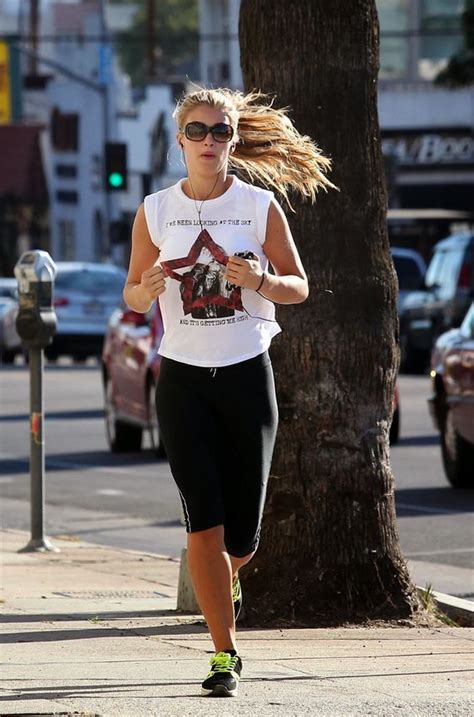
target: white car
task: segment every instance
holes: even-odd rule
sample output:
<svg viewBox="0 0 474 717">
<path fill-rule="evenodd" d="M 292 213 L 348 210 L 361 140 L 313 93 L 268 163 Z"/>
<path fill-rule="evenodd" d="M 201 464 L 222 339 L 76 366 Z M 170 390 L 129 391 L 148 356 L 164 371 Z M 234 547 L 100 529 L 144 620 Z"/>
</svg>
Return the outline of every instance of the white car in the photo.
<svg viewBox="0 0 474 717">
<path fill-rule="evenodd" d="M 45 349 L 45 355 L 50 360 L 56 360 L 59 355 L 68 355 L 81 362 L 90 356 L 100 356 L 109 319 L 113 311 L 123 303 L 122 293 L 127 274 L 123 268 L 108 264 L 81 262 L 56 262 L 58 272 L 55 279 L 53 290 L 53 303 L 57 318 L 57 325 L 53 340 Z M 22 351 L 21 342 L 16 331 L 16 318 L 19 304 L 15 304 L 5 310 L 3 321 L 6 360 L 13 360 L 15 353 Z"/>
<path fill-rule="evenodd" d="M 11 277 L 0 277 L 0 361 L 4 363 L 12 363 L 16 354 L 21 352 L 21 342 L 16 330 L 14 321 L 18 304 L 17 299 L 17 282 L 15 278 Z"/>
</svg>

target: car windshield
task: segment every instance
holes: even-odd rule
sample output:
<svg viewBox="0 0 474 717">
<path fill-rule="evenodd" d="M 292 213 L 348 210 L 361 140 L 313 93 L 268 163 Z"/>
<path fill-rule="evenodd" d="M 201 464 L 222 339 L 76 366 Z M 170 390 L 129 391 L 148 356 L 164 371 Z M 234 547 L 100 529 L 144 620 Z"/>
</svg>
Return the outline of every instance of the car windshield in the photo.
<svg viewBox="0 0 474 717">
<path fill-rule="evenodd" d="M 409 291 L 419 289 L 423 278 L 418 265 L 416 261 L 409 257 L 398 256 L 394 255 L 393 258 L 396 271 L 398 277 L 399 289 Z"/>
<path fill-rule="evenodd" d="M 58 274 L 55 281 L 55 288 L 62 290 L 75 290 L 84 292 L 121 293 L 123 289 L 125 280 L 125 276 L 118 272 L 82 269 L 83 270 L 61 270 Z"/>
<path fill-rule="evenodd" d="M 426 280 L 426 285 L 429 287 L 437 286 L 448 291 L 454 290 L 457 282 L 464 252 L 452 249 L 438 249 L 433 256 L 427 271 Z"/>
<path fill-rule="evenodd" d="M 469 339 L 474 338 L 474 301 L 471 306 L 464 319 L 460 328 L 460 333 L 465 337 Z"/>
</svg>

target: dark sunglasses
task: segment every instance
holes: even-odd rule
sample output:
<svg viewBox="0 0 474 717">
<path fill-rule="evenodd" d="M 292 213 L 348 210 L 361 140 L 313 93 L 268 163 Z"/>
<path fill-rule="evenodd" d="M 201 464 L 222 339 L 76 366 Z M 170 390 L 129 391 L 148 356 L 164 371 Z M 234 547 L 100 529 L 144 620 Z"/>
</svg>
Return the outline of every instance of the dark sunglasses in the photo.
<svg viewBox="0 0 474 717">
<path fill-rule="evenodd" d="M 232 126 L 222 122 L 216 124 L 210 127 L 201 122 L 193 121 L 185 125 L 184 132 L 186 138 L 192 141 L 201 141 L 205 139 L 210 131 L 214 141 L 221 143 L 226 143 L 230 142 L 234 134 L 234 130 Z"/>
</svg>

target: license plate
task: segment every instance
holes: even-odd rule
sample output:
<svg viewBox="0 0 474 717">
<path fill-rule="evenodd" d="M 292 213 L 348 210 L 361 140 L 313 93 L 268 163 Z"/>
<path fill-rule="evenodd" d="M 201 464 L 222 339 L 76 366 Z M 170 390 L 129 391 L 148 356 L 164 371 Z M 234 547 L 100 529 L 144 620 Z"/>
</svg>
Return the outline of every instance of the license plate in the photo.
<svg viewBox="0 0 474 717">
<path fill-rule="evenodd" d="M 98 302 L 90 302 L 84 305 L 84 313 L 91 315 L 101 315 L 104 313 L 105 307 L 102 303 Z"/>
</svg>

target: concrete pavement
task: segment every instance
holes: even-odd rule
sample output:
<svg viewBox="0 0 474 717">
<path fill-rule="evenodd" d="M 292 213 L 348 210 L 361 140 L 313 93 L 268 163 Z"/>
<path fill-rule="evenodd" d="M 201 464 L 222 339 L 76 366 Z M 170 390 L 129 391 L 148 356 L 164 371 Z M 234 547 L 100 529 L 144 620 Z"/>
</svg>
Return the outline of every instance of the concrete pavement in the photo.
<svg viewBox="0 0 474 717">
<path fill-rule="evenodd" d="M 0 692 L 0 715 L 100 715 L 104 717 L 147 717 L 169 715 L 329 715 L 333 716 L 372 715 L 471 715 L 474 711 L 473 675 L 474 629 L 434 625 L 430 627 L 405 626 L 267 630 L 239 628 L 239 643 L 244 669 L 238 698 L 216 700 L 199 697 L 199 686 L 207 671 L 213 647 L 201 615 L 180 615 L 175 613 L 179 566 L 178 559 L 95 545 L 67 538 L 53 538 L 61 553 L 18 553 L 30 537 L 23 531 L 2 532 L 2 584 L 4 588 L 2 639 L 2 688 Z"/>
</svg>

